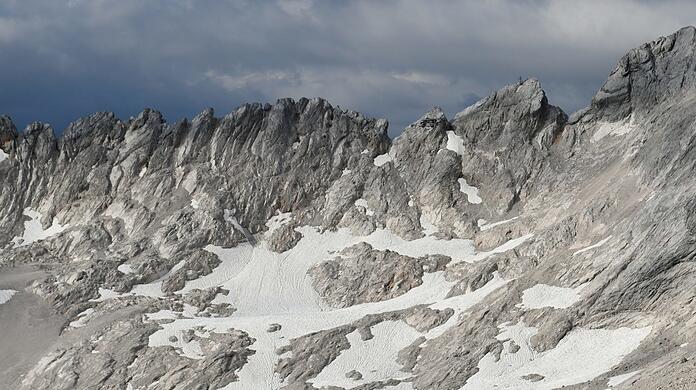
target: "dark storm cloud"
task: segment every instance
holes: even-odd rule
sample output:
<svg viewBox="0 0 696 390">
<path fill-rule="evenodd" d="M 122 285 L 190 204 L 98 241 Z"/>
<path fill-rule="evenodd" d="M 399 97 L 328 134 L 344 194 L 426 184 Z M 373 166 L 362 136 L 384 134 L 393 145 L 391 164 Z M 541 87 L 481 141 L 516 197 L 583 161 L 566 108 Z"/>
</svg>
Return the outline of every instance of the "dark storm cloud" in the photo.
<svg viewBox="0 0 696 390">
<path fill-rule="evenodd" d="M 346 1 L 116 0 L 4 0 L 0 5 L 0 111 L 10 114 L 21 127 L 32 120 L 50 121 L 60 132 L 70 121 L 94 111 L 110 110 L 127 119 L 147 106 L 159 109 L 172 121 L 212 106 L 221 114 L 246 101 L 272 101 L 280 97 L 322 96 L 343 107 L 390 119 L 394 134 L 431 106 L 440 104 L 450 115 L 499 87 L 525 77 L 540 78 L 551 102 L 571 112 L 586 105 L 620 56 L 632 47 L 693 23 L 696 7 L 689 2 L 663 1 Z"/>
</svg>

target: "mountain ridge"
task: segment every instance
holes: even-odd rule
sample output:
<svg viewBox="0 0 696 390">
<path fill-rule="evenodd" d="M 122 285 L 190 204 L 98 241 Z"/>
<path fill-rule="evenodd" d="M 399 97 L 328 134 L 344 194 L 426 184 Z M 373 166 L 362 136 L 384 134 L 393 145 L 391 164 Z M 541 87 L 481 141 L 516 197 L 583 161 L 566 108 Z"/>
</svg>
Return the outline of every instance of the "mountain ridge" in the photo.
<svg viewBox="0 0 696 390">
<path fill-rule="evenodd" d="M 280 99 L 275 105 L 247 104 L 218 119 L 210 108 L 191 119 L 168 124 L 159 112 L 148 109 L 125 123 L 110 113 L 96 113 L 75 122 L 58 138 L 49 125 L 34 123 L 20 134 L 8 117 L 0 117 L 0 149 L 8 156 L 0 162 L 0 287 L 18 291 L 0 306 L 0 326 L 15 332 L 38 318 L 3 322 L 2 311 L 22 312 L 21 301 L 32 299 L 50 309 L 51 338 L 17 353 L 18 365 L 5 369 L 4 379 L 18 389 L 127 388 L 315 389 L 324 387 L 370 389 L 579 388 L 688 388 L 696 379 L 691 369 L 696 358 L 694 207 L 696 188 L 691 177 L 696 164 L 696 98 L 692 61 L 696 29 L 689 27 L 627 52 L 588 107 L 570 116 L 549 102 L 538 80 L 530 79 L 506 86 L 449 119 L 438 108 L 430 110 L 391 141 L 387 134 L 388 122 L 337 108 L 322 99 Z"/>
</svg>

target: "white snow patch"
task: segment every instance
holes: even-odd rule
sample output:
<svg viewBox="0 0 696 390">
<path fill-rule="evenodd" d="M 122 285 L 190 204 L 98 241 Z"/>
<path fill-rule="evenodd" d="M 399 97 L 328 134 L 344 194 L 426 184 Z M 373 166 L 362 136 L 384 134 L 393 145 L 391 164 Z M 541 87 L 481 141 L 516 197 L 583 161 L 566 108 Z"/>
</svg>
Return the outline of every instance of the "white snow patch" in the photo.
<svg viewBox="0 0 696 390">
<path fill-rule="evenodd" d="M 117 270 L 125 274 L 129 274 L 134 272 L 131 265 L 129 264 L 122 264 L 117 267 Z"/>
<path fill-rule="evenodd" d="M 17 247 L 25 246 L 37 241 L 43 240 L 59 233 L 67 229 L 67 225 L 64 226 L 60 224 L 54 219 L 51 226 L 48 229 L 44 230 L 40 221 L 42 217 L 40 213 L 29 208 L 25 208 L 23 214 L 31 218 L 31 221 L 24 221 L 24 231 L 22 237 L 14 237 L 12 241 Z"/>
<path fill-rule="evenodd" d="M 476 187 L 470 186 L 464 178 L 459 178 L 458 181 L 460 185 L 460 191 L 466 194 L 468 202 L 474 204 L 480 204 L 482 201 L 478 194 L 479 190 Z"/>
<path fill-rule="evenodd" d="M 17 292 L 16 290 L 8 289 L 4 290 L 0 290 L 0 305 L 5 303 L 9 301 Z"/>
<path fill-rule="evenodd" d="M 341 177 L 346 176 L 350 174 L 351 174 L 352 171 L 350 169 L 344 168 L 346 169 L 343 169 Z"/>
<path fill-rule="evenodd" d="M 633 114 L 631 116 L 619 121 L 615 122 L 603 122 L 599 123 L 598 128 L 592 136 L 591 140 L 593 143 L 599 141 L 607 136 L 620 136 L 628 133 L 634 131 L 637 127 Z"/>
<path fill-rule="evenodd" d="M 510 222 L 515 220 L 519 218 L 519 216 L 510 219 L 498 221 L 497 222 L 489 223 L 484 219 L 479 219 L 477 222 L 478 226 L 482 232 L 493 228 Z"/>
<path fill-rule="evenodd" d="M 552 286 L 544 284 L 538 284 L 525 290 L 522 297 L 522 303 L 516 306 L 525 309 L 538 309 L 546 307 L 561 308 L 566 308 L 571 306 L 580 300 L 580 292 L 586 285 L 582 285 L 576 288 L 568 288 Z"/>
<path fill-rule="evenodd" d="M 453 151 L 459 155 L 463 155 L 465 149 L 463 139 L 459 136 L 453 131 L 447 131 L 447 135 L 448 139 L 446 149 Z"/>
<path fill-rule="evenodd" d="M 391 156 L 388 151 L 387 153 L 380 155 L 376 156 L 373 161 L 374 165 L 379 167 L 382 166 L 387 163 L 393 161 L 393 160 Z"/>
<path fill-rule="evenodd" d="M 193 209 L 198 209 L 200 206 L 200 202 L 197 200 L 192 198 L 190 204 Z"/>
<path fill-rule="evenodd" d="M 631 372 L 611 377 L 608 381 L 608 386 L 611 388 L 617 386 L 622 383 L 634 376 L 640 372 L 640 370 L 638 370 Z"/>
<path fill-rule="evenodd" d="M 689 343 L 687 342 L 688 343 L 684 343 L 680 345 L 680 348 L 684 348 L 688 346 Z"/>
<path fill-rule="evenodd" d="M 501 333 L 495 338 L 505 342 L 498 362 L 494 353 L 487 354 L 478 364 L 479 371 L 467 381 L 462 390 L 481 389 L 553 389 L 590 380 L 608 371 L 639 346 L 640 342 L 650 333 L 651 327 L 635 329 L 630 328 L 606 329 L 591 329 L 577 328 L 568 333 L 553 349 L 543 352 L 536 352 L 531 346 L 531 337 L 537 333 L 537 329 L 520 323 L 515 325 L 503 324 L 499 326 Z M 527 381 L 521 377 L 532 374 L 538 374 L 544 376 L 543 380 L 536 382 Z M 521 347 L 516 353 L 509 352 L 511 340 Z"/>
<path fill-rule="evenodd" d="M 408 345 L 422 334 L 402 321 L 385 321 L 371 327 L 371 331 L 374 337 L 369 340 L 363 341 L 357 329 L 346 336 L 350 344 L 350 348 L 341 352 L 336 359 L 323 369 L 318 376 L 308 381 L 318 388 L 333 386 L 338 386 L 348 389 L 367 383 L 392 379 L 405 379 L 412 375 L 401 370 L 402 366 L 397 361 L 399 351 Z M 345 374 L 352 370 L 356 370 L 362 374 L 362 379 L 358 380 L 346 378 Z"/>
<path fill-rule="evenodd" d="M 117 298 L 123 296 L 123 295 L 115 291 L 108 289 L 100 287 L 99 287 L 98 291 L 101 297 L 94 299 L 89 300 L 92 302 L 101 302 L 110 299 Z"/>
<path fill-rule="evenodd" d="M 94 308 L 89 308 L 78 314 L 76 320 L 72 321 L 69 325 L 71 327 L 78 328 L 86 326 L 87 323 L 94 312 Z"/>
<path fill-rule="evenodd" d="M 573 253 L 573 256 L 586 252 L 599 247 L 603 245 L 607 242 L 612 238 L 612 235 L 609 235 L 609 236 L 594 244 L 587 247 L 581 249 Z"/>
<path fill-rule="evenodd" d="M 365 214 L 368 216 L 373 216 L 375 212 L 370 209 L 366 200 L 362 198 L 358 198 L 354 203 L 355 206 L 361 207 L 365 209 Z"/>
<path fill-rule="evenodd" d="M 1 149 L 0 150 L 0 162 L 1 162 L 9 157 L 10 156 Z"/>
</svg>

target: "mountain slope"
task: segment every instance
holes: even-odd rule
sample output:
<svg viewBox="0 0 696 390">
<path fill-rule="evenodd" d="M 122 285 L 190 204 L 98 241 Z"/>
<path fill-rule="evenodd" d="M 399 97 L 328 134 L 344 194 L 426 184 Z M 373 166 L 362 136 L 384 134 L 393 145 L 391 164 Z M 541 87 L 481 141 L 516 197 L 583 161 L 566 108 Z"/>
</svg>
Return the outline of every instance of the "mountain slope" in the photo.
<svg viewBox="0 0 696 390">
<path fill-rule="evenodd" d="M 696 106 L 693 63 L 696 29 L 689 27 L 628 52 L 588 107 L 570 117 L 549 103 L 538 81 L 531 79 L 503 88 L 449 119 L 438 109 L 432 109 L 392 141 L 386 135 L 387 123 L 334 107 L 322 99 L 279 100 L 275 105 L 248 104 L 219 119 L 208 109 L 192 120 L 169 124 L 153 109 L 125 122 L 106 112 L 76 121 L 57 139 L 49 125 L 35 123 L 20 134 L 7 116 L 0 119 L 0 299 L 0 326 L 12 335 L 40 333 L 44 338 L 6 339 L 0 347 L 17 352 L 14 361 L 0 365 L 3 381 L 21 389 L 107 388 L 112 389 L 306 389 L 327 387 L 368 389 L 605 388 L 690 388 L 694 385 L 696 253 L 693 179 Z"/>
</svg>

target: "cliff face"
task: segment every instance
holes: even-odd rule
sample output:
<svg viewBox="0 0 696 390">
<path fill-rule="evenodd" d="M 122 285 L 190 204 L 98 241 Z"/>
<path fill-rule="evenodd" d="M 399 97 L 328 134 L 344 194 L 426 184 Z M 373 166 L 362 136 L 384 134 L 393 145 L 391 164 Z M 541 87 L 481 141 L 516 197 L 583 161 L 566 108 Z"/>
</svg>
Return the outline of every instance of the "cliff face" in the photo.
<svg viewBox="0 0 696 390">
<path fill-rule="evenodd" d="M 208 109 L 190 121 L 168 124 L 160 113 L 149 109 L 125 123 L 110 113 L 97 113 L 75 122 L 58 138 L 49 125 L 34 123 L 20 134 L 7 116 L 0 119 L 0 328 L 14 335 L 38 320 L 50 326 L 41 341 L 1 341 L 0 348 L 16 351 L 16 362 L 0 364 L 0 379 L 14 388 L 306 389 L 327 387 L 373 389 L 598 388 L 687 388 L 694 383 L 696 270 L 694 154 L 696 138 L 696 71 L 693 64 L 696 30 L 691 26 L 626 53 L 587 108 L 569 117 L 549 102 L 538 81 L 531 79 L 503 88 L 449 119 L 435 107 L 391 141 L 386 135 L 387 122 L 337 108 L 320 99 L 280 100 L 274 105 L 248 104 L 221 118 Z M 18 318 L 28 304 L 40 309 Z"/>
</svg>

